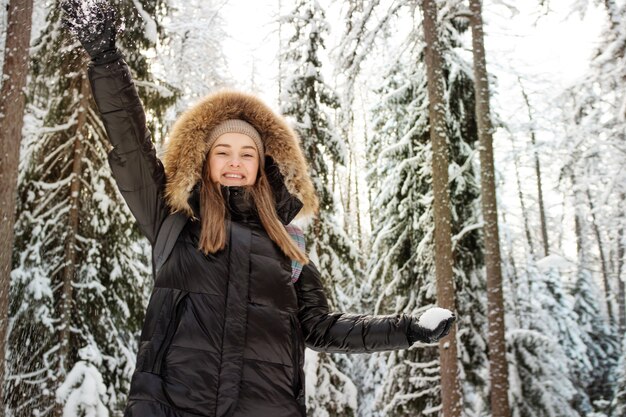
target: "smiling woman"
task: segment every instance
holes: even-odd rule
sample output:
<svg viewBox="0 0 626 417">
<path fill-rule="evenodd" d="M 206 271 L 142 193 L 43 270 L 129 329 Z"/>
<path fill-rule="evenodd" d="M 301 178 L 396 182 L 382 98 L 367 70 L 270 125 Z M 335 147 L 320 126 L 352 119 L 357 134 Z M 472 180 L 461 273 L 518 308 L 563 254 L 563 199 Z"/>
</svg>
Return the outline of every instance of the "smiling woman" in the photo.
<svg viewBox="0 0 626 417">
<path fill-rule="evenodd" d="M 297 217 L 311 217 L 317 212 L 318 200 L 298 138 L 282 116 L 275 113 L 254 95 L 233 91 L 219 91 L 204 98 L 182 114 L 173 125 L 162 160 L 157 157 L 142 104 L 123 56 L 115 47 L 114 12 L 107 0 L 90 3 L 110 31 L 102 34 L 89 23 L 73 27 L 73 22 L 87 21 L 81 0 L 70 0 L 63 8 L 73 18 L 64 24 L 74 29 L 84 47 L 96 45 L 88 71 L 91 89 L 112 146 L 109 157 L 112 174 L 138 225 L 153 246 L 154 287 L 146 311 L 124 417 L 185 417 L 250 417 L 255 416 L 306 417 L 304 366 L 304 345 L 319 351 L 355 353 L 409 348 L 415 341 L 434 342 L 447 334 L 455 317 L 449 316 L 433 329 L 423 328 L 409 315 L 374 316 L 330 311 L 319 270 L 305 253 L 303 232 L 290 223 Z M 171 244 L 167 256 L 157 249 L 164 241 Z M 182 219 L 181 228 L 174 233 L 171 223 Z"/>
<path fill-rule="evenodd" d="M 253 185 L 256 181 L 259 168 L 259 152 L 252 138 L 244 134 L 236 132 L 229 132 L 219 136 L 210 152 L 208 164 L 210 169 L 210 177 L 213 182 L 229 186 L 236 185 Z"/>
</svg>

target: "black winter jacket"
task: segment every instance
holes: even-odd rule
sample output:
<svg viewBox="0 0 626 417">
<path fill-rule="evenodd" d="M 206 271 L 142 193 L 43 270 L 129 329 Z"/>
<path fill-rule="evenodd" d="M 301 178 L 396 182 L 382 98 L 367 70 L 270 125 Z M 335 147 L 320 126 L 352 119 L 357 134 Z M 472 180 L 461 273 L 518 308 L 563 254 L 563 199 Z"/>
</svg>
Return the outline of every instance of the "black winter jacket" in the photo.
<svg viewBox="0 0 626 417">
<path fill-rule="evenodd" d="M 184 179 L 187 189 L 181 190 L 180 167 L 192 159 L 197 164 L 202 155 L 185 157 L 185 152 L 172 151 L 168 156 L 172 167 L 169 172 L 157 156 L 146 126 L 145 114 L 126 63 L 121 59 L 112 63 L 88 68 L 91 88 L 112 146 L 108 161 L 120 191 L 146 237 L 154 245 L 162 221 L 176 208 L 186 211 L 190 216 L 170 255 L 156 277 L 146 312 L 125 417 L 222 417 L 226 416 L 285 417 L 305 416 L 304 347 L 326 352 L 371 352 L 409 347 L 406 332 L 409 321 L 408 315 L 372 316 L 330 312 L 318 270 L 313 263 L 305 265 L 297 282 L 291 283 L 291 262 L 268 236 L 250 204 L 242 199 L 239 187 L 221 187 L 229 212 L 226 249 L 206 256 L 197 248 L 200 229 L 197 188 L 188 186 L 197 182 L 197 177 Z M 253 101 L 252 110 L 219 113 L 233 106 L 210 99 L 195 107 L 195 116 L 183 115 L 175 126 L 172 140 L 179 140 L 174 146 L 189 145 L 191 121 L 198 122 L 198 114 L 216 116 L 205 120 L 210 126 L 225 118 L 240 117 L 254 124 L 266 140 L 266 154 L 271 153 L 286 179 L 278 187 L 292 192 L 275 192 L 277 211 L 284 223 L 290 222 L 303 205 L 295 195 L 307 201 L 304 183 L 310 184 L 310 178 L 291 178 L 306 175 L 306 165 L 291 170 L 289 163 L 303 160 L 299 146 L 281 141 L 285 134 L 293 135 L 273 113 L 248 96 L 242 96 Z M 222 93 L 220 99 L 237 101 L 238 94 Z M 171 196 L 177 192 L 188 199 L 182 203 Z M 196 143 L 189 146 L 191 153 L 201 145 Z M 270 123 L 258 116 L 261 109 Z"/>
</svg>

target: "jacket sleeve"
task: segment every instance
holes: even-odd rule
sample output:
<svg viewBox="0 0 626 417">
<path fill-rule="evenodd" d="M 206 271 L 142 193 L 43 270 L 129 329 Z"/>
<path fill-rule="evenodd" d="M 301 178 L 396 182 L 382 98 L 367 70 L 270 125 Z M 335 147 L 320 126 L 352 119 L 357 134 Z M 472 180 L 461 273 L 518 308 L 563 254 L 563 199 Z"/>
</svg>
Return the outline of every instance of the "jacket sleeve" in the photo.
<svg viewBox="0 0 626 417">
<path fill-rule="evenodd" d="M 314 263 L 310 262 L 304 266 L 299 279 L 295 284 L 299 304 L 298 315 L 303 333 L 306 346 L 316 351 L 352 353 L 363 353 L 390 350 L 404 349 L 410 347 L 407 336 L 407 329 L 411 319 L 407 314 L 385 315 L 370 315 L 350 314 L 339 312 L 330 312 L 319 272 Z"/>
<path fill-rule="evenodd" d="M 110 142 L 113 148 L 108 155 L 108 160 L 114 178 L 122 195 L 138 223 L 140 229 L 153 246 L 154 245 L 160 224 L 169 213 L 163 197 L 165 178 L 162 162 L 157 158 L 155 149 L 151 139 L 151 134 L 146 125 L 146 116 L 126 62 L 121 58 L 111 63 L 100 65 L 89 64 L 88 73 L 92 93 Z"/>
</svg>

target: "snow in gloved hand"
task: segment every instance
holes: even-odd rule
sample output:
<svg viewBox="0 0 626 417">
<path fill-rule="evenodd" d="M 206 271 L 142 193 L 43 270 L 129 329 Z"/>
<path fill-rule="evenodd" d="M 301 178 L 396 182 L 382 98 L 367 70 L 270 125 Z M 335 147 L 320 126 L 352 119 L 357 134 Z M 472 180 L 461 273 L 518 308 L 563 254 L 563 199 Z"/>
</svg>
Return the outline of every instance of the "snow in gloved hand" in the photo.
<svg viewBox="0 0 626 417">
<path fill-rule="evenodd" d="M 123 31 L 123 24 L 118 28 L 115 22 L 115 7 L 107 0 L 64 0 L 61 5 L 63 12 L 63 23 L 73 36 L 77 38 L 95 63 L 105 63 L 116 59 L 119 55 L 115 45 L 116 33 Z"/>
<path fill-rule="evenodd" d="M 418 325 L 424 328 L 431 330 L 435 330 L 440 323 L 452 317 L 453 313 L 449 310 L 443 308 L 435 307 L 429 309 L 420 316 L 418 321 Z"/>
<path fill-rule="evenodd" d="M 437 341 L 446 336 L 449 332 L 456 318 L 452 311 L 442 308 L 436 307 L 428 310 L 418 318 L 411 317 L 407 330 L 407 339 L 411 345 L 417 341 L 428 343 L 432 343 Z"/>
</svg>

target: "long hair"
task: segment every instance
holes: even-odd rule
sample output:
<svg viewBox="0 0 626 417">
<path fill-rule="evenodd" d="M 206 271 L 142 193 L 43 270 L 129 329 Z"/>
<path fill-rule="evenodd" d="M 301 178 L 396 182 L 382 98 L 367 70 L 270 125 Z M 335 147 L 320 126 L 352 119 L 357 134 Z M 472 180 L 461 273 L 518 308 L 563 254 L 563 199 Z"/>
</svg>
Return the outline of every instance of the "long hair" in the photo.
<svg viewBox="0 0 626 417">
<path fill-rule="evenodd" d="M 213 254 L 225 248 L 226 242 L 226 203 L 221 193 L 220 184 L 212 181 L 210 175 L 209 157 L 207 156 L 203 168 L 200 193 L 201 231 L 199 242 L 199 249 L 205 254 Z M 286 256 L 303 264 L 308 264 L 308 257 L 297 245 L 285 229 L 276 212 L 274 198 L 265 172 L 260 163 L 258 175 L 254 185 L 245 187 L 253 201 L 256 207 L 261 223 L 271 240 L 277 244 Z"/>
</svg>

